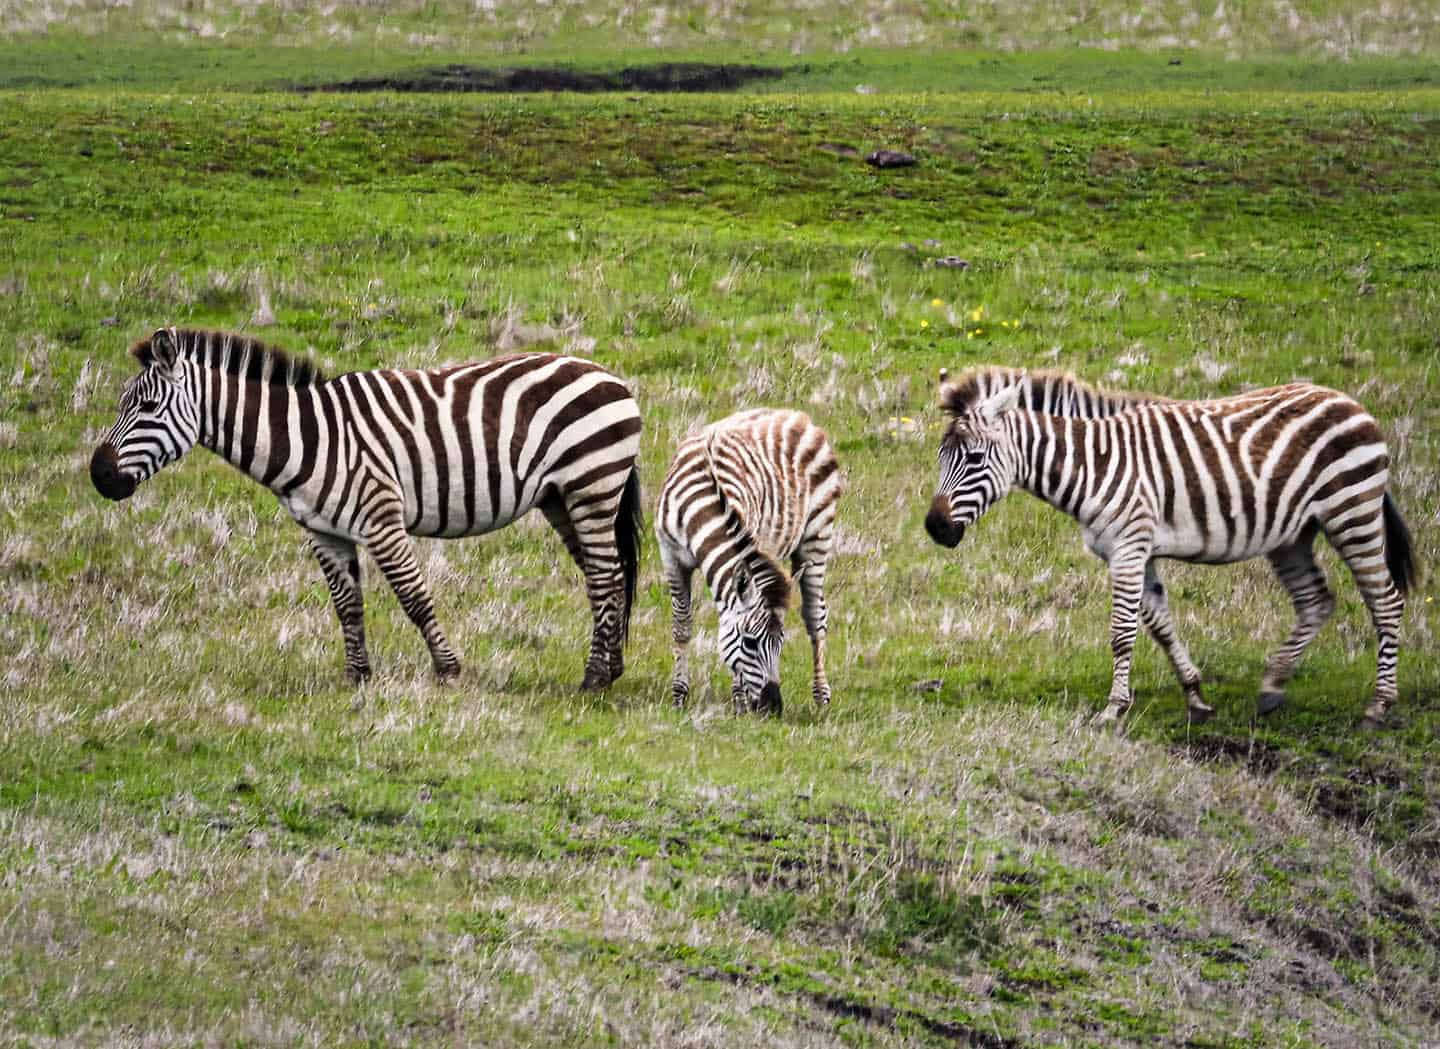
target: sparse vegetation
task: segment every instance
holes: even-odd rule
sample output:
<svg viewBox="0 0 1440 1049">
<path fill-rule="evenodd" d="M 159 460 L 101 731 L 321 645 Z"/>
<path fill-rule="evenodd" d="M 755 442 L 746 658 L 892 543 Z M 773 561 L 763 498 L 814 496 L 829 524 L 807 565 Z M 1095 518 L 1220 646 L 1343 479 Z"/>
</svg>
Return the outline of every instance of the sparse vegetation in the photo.
<svg viewBox="0 0 1440 1049">
<path fill-rule="evenodd" d="M 335 5 L 274 15 L 219 2 L 179 11 L 136 0 L 124 25 L 107 5 L 20 6 L 0 29 L 0 643 L 0 1041 L 37 1045 L 176 1042 L 605 1045 L 1415 1045 L 1440 1040 L 1440 780 L 1434 755 L 1440 710 L 1433 567 L 1440 552 L 1440 245 L 1440 107 L 1430 23 L 1409 7 L 1299 6 L 1301 25 L 1329 23 L 1356 63 L 1313 61 L 1338 51 L 1246 6 L 1221 50 L 1182 54 L 1192 91 L 1167 91 L 1164 31 L 1101 2 L 1083 35 L 1156 52 L 965 55 L 929 64 L 845 35 L 914 23 L 925 47 L 1060 45 L 1060 11 L 1004 4 L 1008 37 L 926 5 L 827 23 L 827 7 L 671 13 L 657 30 L 599 21 L 575 50 L 632 65 L 652 35 L 713 61 L 738 40 L 762 57 L 797 39 L 796 75 L 730 96 L 344 96 L 253 90 L 281 80 L 391 72 L 488 44 L 537 65 L 575 20 L 613 16 L 603 5 Z M 760 401 L 803 408 L 828 430 L 850 480 L 830 579 L 832 708 L 811 711 L 804 640 L 786 646 L 784 720 L 732 718 L 709 605 L 700 604 L 689 711 L 670 709 L 668 601 L 650 548 L 623 681 L 599 699 L 570 692 L 589 617 L 569 561 L 543 521 L 421 550 L 447 631 L 467 666 L 457 685 L 440 687 L 399 605 L 369 570 L 373 683 L 349 691 L 325 583 L 269 494 L 201 451 L 114 506 L 93 493 L 84 467 L 131 366 L 124 345 L 161 323 L 248 327 L 335 370 L 456 360 L 534 344 L 590 354 L 632 381 L 647 419 L 641 469 L 652 499 L 674 445 L 691 426 Z M 1106 580 L 1067 520 L 1030 500 L 1007 499 L 952 553 L 931 545 L 920 526 L 934 481 L 934 374 L 980 361 L 1073 368 L 1093 380 L 1193 397 L 1303 377 L 1354 392 L 1391 437 L 1397 492 L 1428 575 L 1407 612 L 1394 728 L 1357 733 L 1373 670 L 1373 635 L 1352 584 L 1323 552 L 1341 609 L 1306 657 L 1282 715 L 1251 723 L 1261 664 L 1291 613 L 1263 565 L 1168 570 L 1172 605 L 1219 715 L 1193 730 L 1162 654 L 1142 642 L 1128 737 L 1087 727 L 1109 684 Z M 66 33 L 115 33 L 116 47 L 83 64 L 44 10 L 66 14 Z M 877 173 L 861 158 L 879 146 L 916 154 L 917 167 Z M 988 68 L 985 92 L 954 94 L 945 69 Z M 322 48 L 328 20 L 352 28 L 349 47 Z M 1065 91 L 1028 79 L 1050 63 Z M 296 43 L 275 52 L 279 18 Z"/>
</svg>

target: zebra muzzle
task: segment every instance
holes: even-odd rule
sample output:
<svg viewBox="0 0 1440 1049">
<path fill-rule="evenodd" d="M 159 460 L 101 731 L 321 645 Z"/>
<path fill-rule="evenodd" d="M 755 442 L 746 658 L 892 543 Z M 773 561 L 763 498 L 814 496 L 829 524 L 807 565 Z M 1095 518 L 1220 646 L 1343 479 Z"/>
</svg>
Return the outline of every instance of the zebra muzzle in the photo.
<svg viewBox="0 0 1440 1049">
<path fill-rule="evenodd" d="M 951 548 L 957 546 L 963 537 L 965 526 L 954 522 L 950 514 L 949 499 L 941 493 L 935 497 L 925 522 L 926 531 L 936 543 Z"/>
<path fill-rule="evenodd" d="M 107 442 L 97 447 L 92 457 L 90 468 L 91 479 L 97 491 L 106 498 L 117 501 L 128 498 L 136 488 L 135 480 L 121 473 L 118 464 L 118 459 L 114 446 Z"/>
</svg>

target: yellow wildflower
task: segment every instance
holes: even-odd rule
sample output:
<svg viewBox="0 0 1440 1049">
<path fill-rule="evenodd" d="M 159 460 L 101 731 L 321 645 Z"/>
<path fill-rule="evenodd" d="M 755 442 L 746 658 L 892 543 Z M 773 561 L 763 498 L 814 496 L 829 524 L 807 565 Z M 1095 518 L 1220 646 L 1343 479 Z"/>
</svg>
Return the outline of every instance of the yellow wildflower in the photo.
<svg viewBox="0 0 1440 1049">
<path fill-rule="evenodd" d="M 923 328 L 928 328 L 929 324 L 928 320 L 921 319 L 920 326 Z"/>
<path fill-rule="evenodd" d="M 968 319 L 972 321 L 979 321 L 982 317 L 984 313 L 984 308 L 982 304 L 981 306 L 977 306 L 968 312 Z"/>
<path fill-rule="evenodd" d="M 936 298 L 932 300 L 931 306 L 938 308 L 944 306 L 944 302 L 941 298 Z"/>
</svg>

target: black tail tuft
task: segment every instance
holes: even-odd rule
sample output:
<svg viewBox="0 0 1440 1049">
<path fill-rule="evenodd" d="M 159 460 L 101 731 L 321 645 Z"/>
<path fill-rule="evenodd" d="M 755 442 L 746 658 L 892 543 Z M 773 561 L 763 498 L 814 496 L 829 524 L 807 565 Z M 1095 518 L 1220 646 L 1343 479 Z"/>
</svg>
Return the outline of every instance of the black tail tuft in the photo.
<svg viewBox="0 0 1440 1049">
<path fill-rule="evenodd" d="M 616 543 L 625 583 L 625 606 L 621 622 L 621 641 L 628 639 L 629 625 L 636 592 L 643 531 L 643 499 L 637 464 L 632 470 L 626 483 L 618 509 L 615 524 Z"/>
<path fill-rule="evenodd" d="M 1386 563 L 1396 587 L 1403 594 L 1410 592 L 1419 581 L 1410 534 L 1391 495 L 1387 491 L 1383 501 L 1383 513 L 1385 529 Z"/>
</svg>

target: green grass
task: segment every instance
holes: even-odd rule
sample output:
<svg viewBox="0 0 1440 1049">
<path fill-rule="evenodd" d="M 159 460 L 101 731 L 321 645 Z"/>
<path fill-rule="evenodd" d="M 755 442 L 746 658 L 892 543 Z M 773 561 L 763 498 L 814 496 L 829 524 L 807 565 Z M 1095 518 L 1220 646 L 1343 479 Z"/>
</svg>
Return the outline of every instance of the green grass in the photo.
<svg viewBox="0 0 1440 1049">
<path fill-rule="evenodd" d="M 124 40 L 84 70 L 59 34 L 0 41 L 6 80 L 91 85 L 0 94 L 0 642 L 0 1039 L 26 1044 L 167 1041 L 587 1045 L 1411 1045 L 1440 1038 L 1440 787 L 1434 759 L 1440 697 L 1432 580 L 1409 602 L 1394 725 L 1375 735 L 1356 731 L 1373 678 L 1373 637 L 1353 586 L 1326 552 L 1341 609 L 1307 655 L 1285 710 L 1260 726 L 1250 719 L 1264 654 L 1285 634 L 1290 612 L 1263 566 L 1165 569 L 1175 613 L 1220 714 L 1193 730 L 1163 655 L 1142 641 L 1125 737 L 1087 727 L 1109 685 L 1106 580 L 1068 520 L 1018 494 L 990 513 L 955 552 L 933 546 L 920 526 L 934 482 L 934 375 L 981 361 L 1072 368 L 1094 381 L 1196 397 L 1305 377 L 1355 393 L 1392 440 L 1396 493 L 1427 567 L 1439 548 L 1440 92 L 1402 56 L 1343 65 L 1262 39 L 1248 10 L 1237 63 L 1210 51 L 1173 66 L 1147 37 L 1119 56 L 1072 50 L 1046 85 L 1034 56 L 945 52 L 949 67 L 881 51 L 788 55 L 805 73 L 741 96 L 304 96 L 255 90 L 294 68 L 346 74 L 431 58 L 392 34 L 311 63 L 278 58 L 263 22 L 220 57 L 167 36 L 174 53 L 143 67 Z M 646 421 L 641 466 L 649 500 L 688 427 L 757 402 L 803 407 L 829 430 L 850 481 L 831 587 L 833 708 L 814 712 L 798 615 L 784 656 L 785 718 L 732 718 L 709 605 L 702 605 L 689 712 L 668 707 L 668 603 L 649 549 L 624 679 L 602 698 L 575 696 L 589 626 L 579 579 L 540 520 L 470 542 L 420 544 L 442 620 L 467 667 L 455 686 L 433 684 L 422 643 L 373 569 L 367 571 L 374 683 L 344 689 L 339 638 L 322 578 L 272 496 L 201 451 L 114 506 L 92 491 L 85 466 L 131 367 L 124 346 L 161 323 L 246 327 L 263 296 L 278 320 L 263 336 L 340 369 L 478 358 L 529 338 L 591 354 L 634 382 Z M 910 149 L 916 168 L 880 174 L 835 147 Z M 945 69 L 990 69 L 979 90 L 958 91 Z M 748 22 L 732 32 L 762 59 L 764 32 Z M 437 5 L 428 24 L 462 35 L 454 10 Z M 733 57 L 690 39 L 695 57 Z M 622 60 L 645 44 L 620 33 Z"/>
</svg>

